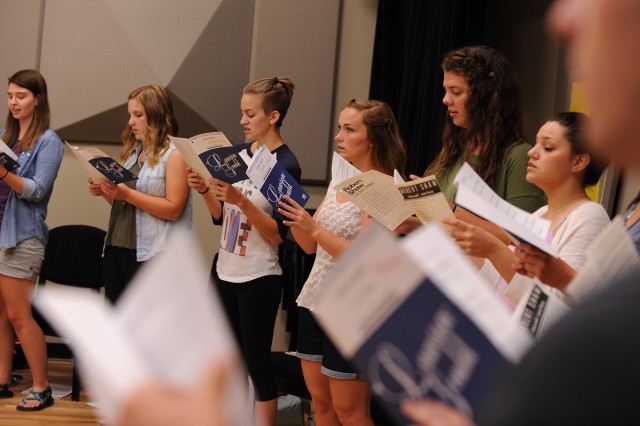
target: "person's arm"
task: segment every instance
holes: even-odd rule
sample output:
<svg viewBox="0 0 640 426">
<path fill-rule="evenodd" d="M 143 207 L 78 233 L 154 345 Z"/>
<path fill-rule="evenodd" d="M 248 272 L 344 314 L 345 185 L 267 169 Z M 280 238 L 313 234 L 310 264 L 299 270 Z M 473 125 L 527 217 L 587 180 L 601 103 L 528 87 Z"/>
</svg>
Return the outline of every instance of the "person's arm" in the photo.
<svg viewBox="0 0 640 426">
<path fill-rule="evenodd" d="M 123 200 L 152 215 L 170 221 L 175 221 L 179 219 L 183 212 L 189 197 L 189 193 L 190 189 L 187 183 L 187 171 L 185 167 L 185 163 L 179 151 L 174 150 L 168 158 L 166 170 L 166 197 L 153 196 L 128 187 L 123 184 L 114 185 L 113 183 L 105 181 L 100 182 L 102 192 L 112 200 Z"/>
<path fill-rule="evenodd" d="M 508 233 L 498 226 L 478 216 L 457 205 L 454 214 L 457 219 L 476 226 L 485 230 L 493 235 L 505 244 L 512 244 L 511 238 Z"/>
<path fill-rule="evenodd" d="M 307 211 L 296 202 L 285 196 L 287 203 L 283 202 L 279 202 L 280 207 L 278 212 L 288 219 L 282 222 L 284 225 L 289 226 L 292 234 L 297 243 L 308 255 L 317 252 L 317 243 L 311 234 L 311 229 L 317 225 L 316 218 L 322 207 L 326 198 L 322 201 L 313 216 L 312 218 Z"/>
<path fill-rule="evenodd" d="M 198 173 L 193 171 L 191 167 L 187 167 L 188 177 L 188 183 L 190 187 L 198 192 L 203 198 L 210 214 L 215 221 L 219 221 L 222 214 L 222 203 L 215 197 L 214 193 L 211 189 L 216 184 L 212 182 L 207 183 Z"/>
<path fill-rule="evenodd" d="M 95 183 L 91 177 L 89 177 L 88 180 L 88 186 L 90 194 L 94 196 L 101 196 L 105 201 L 111 205 L 112 201 L 107 195 L 103 193 L 101 185 L 99 183 Z"/>
<path fill-rule="evenodd" d="M 488 259 L 501 276 L 508 282 L 512 279 L 515 274 L 518 260 L 515 255 L 504 242 L 500 240 L 492 234 L 479 227 L 458 219 L 446 219 L 442 222 L 458 229 L 449 230 L 449 233 L 463 251 L 469 256 Z"/>
<path fill-rule="evenodd" d="M 63 149 L 62 142 L 54 135 L 52 136 L 40 136 L 47 139 L 40 141 L 40 145 L 32 160 L 34 163 L 34 172 L 32 178 L 22 177 L 10 172 L 2 165 L 0 165 L 0 176 L 4 176 L 3 181 L 17 193 L 19 197 L 31 202 L 39 202 L 45 199 L 46 195 L 50 192 L 56 179 L 63 155 Z"/>
<path fill-rule="evenodd" d="M 561 259 L 552 256 L 531 245 L 525 244 L 520 244 L 516 250 L 517 255 L 521 266 L 517 272 L 531 278 L 537 277 L 542 282 L 563 292 L 565 291 L 571 281 L 577 273 L 574 269 Z"/>
<path fill-rule="evenodd" d="M 554 241 L 558 251 L 558 257 L 554 257 L 530 245 L 521 244 L 517 250 L 522 266 L 521 273 L 530 277 L 536 277 L 545 284 L 564 292 L 573 278 L 586 262 L 586 251 L 593 241 L 609 223 L 609 218 L 604 209 L 600 204 L 592 202 L 586 202 L 572 211 L 566 218 L 564 223 L 557 229 Z"/>
<path fill-rule="evenodd" d="M 307 238 L 304 244 L 308 244 L 308 241 L 313 240 L 317 244 L 321 245 L 324 250 L 333 257 L 338 257 L 350 246 L 350 242 L 341 238 L 322 226 L 310 217 L 302 207 L 291 198 L 284 196 L 286 203 L 280 203 L 281 208 L 280 211 L 289 220 L 284 222 L 286 225 L 291 227 L 294 237 L 299 242 L 298 238 Z M 362 222 L 361 229 L 372 219 L 366 214 Z M 307 237 L 296 236 L 296 232 L 307 234 Z M 301 246 L 305 252 L 311 253 L 316 251 L 308 252 L 305 247 Z"/>
<path fill-rule="evenodd" d="M 236 205 L 251 222 L 253 226 L 259 233 L 273 244 L 276 245 L 280 244 L 283 240 L 280 234 L 276 220 L 268 215 L 255 205 L 252 201 L 233 185 L 217 179 L 212 179 L 209 185 L 209 192 L 213 194 L 207 196 L 219 201 Z"/>
</svg>

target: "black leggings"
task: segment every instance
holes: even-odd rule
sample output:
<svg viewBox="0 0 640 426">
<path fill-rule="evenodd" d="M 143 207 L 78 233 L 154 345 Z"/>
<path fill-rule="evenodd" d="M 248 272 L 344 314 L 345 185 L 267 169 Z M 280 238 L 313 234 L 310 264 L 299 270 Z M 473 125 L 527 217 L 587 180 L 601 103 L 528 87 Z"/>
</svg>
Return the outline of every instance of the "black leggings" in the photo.
<svg viewBox="0 0 640 426">
<path fill-rule="evenodd" d="M 119 247 L 107 245 L 104 250 L 103 263 L 103 278 L 105 286 L 105 297 L 114 305 L 131 281 L 138 269 L 144 262 L 137 262 L 136 249 L 127 249 Z"/>
<path fill-rule="evenodd" d="M 269 401 L 277 398 L 277 391 L 274 373 L 271 363 L 271 348 L 276 316 L 282 293 L 282 276 L 270 275 L 242 283 L 233 283 L 214 278 L 220 297 L 245 360 L 249 374 L 252 380 L 257 401 Z"/>
</svg>

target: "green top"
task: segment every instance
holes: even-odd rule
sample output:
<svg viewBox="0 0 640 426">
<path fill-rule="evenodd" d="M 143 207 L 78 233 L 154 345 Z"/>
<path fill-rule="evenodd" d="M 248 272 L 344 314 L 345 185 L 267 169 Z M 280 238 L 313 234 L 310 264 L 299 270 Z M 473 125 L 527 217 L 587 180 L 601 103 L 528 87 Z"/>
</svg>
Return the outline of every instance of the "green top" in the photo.
<svg viewBox="0 0 640 426">
<path fill-rule="evenodd" d="M 108 229 L 105 241 L 105 245 L 109 245 L 123 248 L 137 250 L 136 231 L 136 215 L 135 206 L 121 200 L 114 200 L 112 203 L 111 212 Z M 142 166 L 138 160 L 129 170 L 137 176 Z M 130 188 L 135 189 L 136 180 L 124 183 Z"/>
<path fill-rule="evenodd" d="M 541 189 L 525 180 L 529 159 L 527 153 L 531 147 L 527 142 L 521 142 L 512 147 L 508 152 L 496 177 L 495 183 L 492 188 L 499 196 L 514 205 L 529 212 L 533 212 L 546 204 L 545 195 Z M 437 179 L 447 200 L 451 202 L 455 201 L 456 188 L 453 183 L 455 177 L 462 165 L 462 159 L 460 159 L 446 176 Z M 479 161 L 478 155 L 471 158 L 471 164 L 476 167 Z"/>
</svg>

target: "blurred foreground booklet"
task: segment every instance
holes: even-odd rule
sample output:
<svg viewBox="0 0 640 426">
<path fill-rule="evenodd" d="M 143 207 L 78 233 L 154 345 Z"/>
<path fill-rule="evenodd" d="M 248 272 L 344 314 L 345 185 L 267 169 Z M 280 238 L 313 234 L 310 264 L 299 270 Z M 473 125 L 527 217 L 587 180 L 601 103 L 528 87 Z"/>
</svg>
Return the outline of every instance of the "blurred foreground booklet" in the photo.
<svg viewBox="0 0 640 426">
<path fill-rule="evenodd" d="M 405 400 L 429 397 L 443 401 L 472 417 L 491 384 L 495 382 L 502 370 L 511 363 L 517 363 L 533 341 L 526 331 L 510 318 L 510 314 L 478 275 L 474 267 L 439 225 L 429 224 L 401 240 L 373 221 L 369 227 L 341 258 L 334 270 L 320 285 L 312 311 L 343 355 L 352 361 L 370 383 L 374 392 L 400 426 L 411 423 L 401 414 L 400 405 Z"/>
<path fill-rule="evenodd" d="M 84 381 L 105 412 L 107 418 L 117 422 L 124 401 L 135 402 L 138 385 L 147 380 L 160 381 L 178 390 L 193 388 L 216 360 L 237 356 L 236 346 L 221 305 L 213 291 L 209 279 L 209 271 L 188 232 L 177 228 L 169 237 L 165 250 L 142 266 L 133 281 L 115 306 L 110 305 L 105 299 L 84 289 L 52 287 L 42 289 L 34 299 L 35 306 L 69 343 L 79 361 L 78 365 Z M 224 393 L 229 417 L 236 424 L 251 424 L 246 387 L 246 377 L 239 373 L 232 376 Z"/>
</svg>

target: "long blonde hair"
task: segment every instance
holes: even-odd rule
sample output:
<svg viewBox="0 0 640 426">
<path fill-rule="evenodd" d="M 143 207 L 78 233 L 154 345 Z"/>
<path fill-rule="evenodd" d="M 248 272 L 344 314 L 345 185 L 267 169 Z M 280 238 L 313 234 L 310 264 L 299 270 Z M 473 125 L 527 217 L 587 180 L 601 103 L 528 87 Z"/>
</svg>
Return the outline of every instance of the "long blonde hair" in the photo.
<svg viewBox="0 0 640 426">
<path fill-rule="evenodd" d="M 38 139 L 50 126 L 50 113 L 46 81 L 39 71 L 31 69 L 25 69 L 17 72 L 8 79 L 8 84 L 12 83 L 20 87 L 31 91 L 37 100 L 33 113 L 33 119 L 23 138 L 18 144 L 18 152 L 25 152 L 31 150 Z M 20 129 L 19 121 L 13 117 L 10 110 L 7 116 L 4 133 L 2 139 L 9 147 L 13 147 L 19 137 Z"/>
<path fill-rule="evenodd" d="M 178 124 L 174 115 L 172 101 L 165 88 L 157 84 L 150 84 L 131 91 L 128 100 L 135 99 L 147 118 L 147 127 L 143 129 L 141 137 L 144 144 L 150 148 L 147 157 L 148 166 L 153 167 L 159 163 L 160 159 L 169 147 L 169 135 L 178 136 Z M 138 142 L 128 123 L 123 130 L 121 137 L 124 146 L 120 156 L 121 163 L 125 162 L 135 152 Z"/>
</svg>

